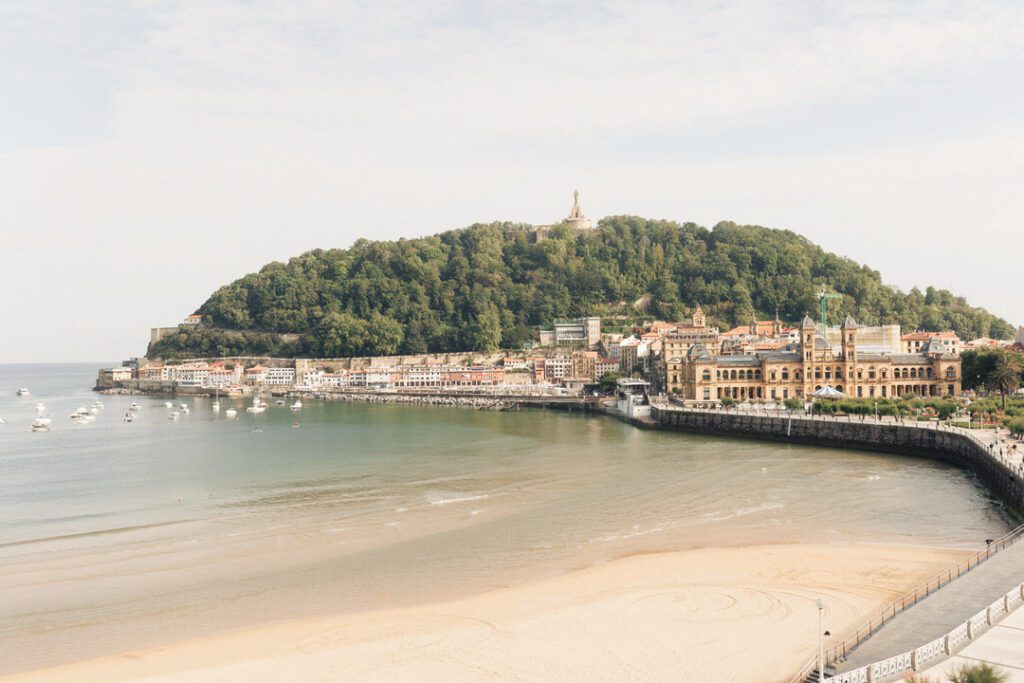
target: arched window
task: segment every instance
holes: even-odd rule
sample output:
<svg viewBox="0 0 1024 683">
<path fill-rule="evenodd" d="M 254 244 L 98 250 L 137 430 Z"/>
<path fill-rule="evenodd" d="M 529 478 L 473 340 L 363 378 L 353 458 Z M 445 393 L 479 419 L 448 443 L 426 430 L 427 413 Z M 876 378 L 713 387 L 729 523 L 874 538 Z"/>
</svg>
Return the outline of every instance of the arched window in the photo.
<svg viewBox="0 0 1024 683">
<path fill-rule="evenodd" d="M 737 372 L 734 370 L 732 370 L 731 373 L 730 378 L 734 380 L 737 379 Z"/>
<path fill-rule="evenodd" d="M 755 379 L 761 379 L 761 372 L 760 370 L 756 370 L 754 371 Z"/>
<path fill-rule="evenodd" d="M 770 372 L 770 379 L 771 381 L 775 381 L 776 379 L 776 370 L 775 372 L 774 370 Z"/>
<path fill-rule="evenodd" d="M 789 373 L 788 369 L 783 369 L 782 372 L 782 380 L 787 381 L 785 380 L 789 380 Z"/>
<path fill-rule="evenodd" d="M 711 371 L 705 370 L 702 375 L 702 379 L 705 381 L 709 381 L 711 380 L 711 376 L 710 372 Z"/>
<path fill-rule="evenodd" d="M 883 380 L 887 378 L 887 371 L 886 369 L 882 369 L 881 372 L 881 377 Z"/>
<path fill-rule="evenodd" d="M 956 376 L 956 372 L 954 367 L 948 367 L 946 370 L 946 378 L 949 379 L 954 379 Z"/>
</svg>

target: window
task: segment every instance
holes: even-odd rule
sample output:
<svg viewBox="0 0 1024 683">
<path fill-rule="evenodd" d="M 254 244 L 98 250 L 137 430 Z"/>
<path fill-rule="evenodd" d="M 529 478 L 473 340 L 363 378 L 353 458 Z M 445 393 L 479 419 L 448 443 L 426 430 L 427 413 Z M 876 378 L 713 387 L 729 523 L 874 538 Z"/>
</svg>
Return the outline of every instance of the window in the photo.
<svg viewBox="0 0 1024 683">
<path fill-rule="evenodd" d="M 870 397 L 874 397 L 875 395 L 875 388 L 876 387 L 873 386 L 869 387 L 869 395 Z"/>
<path fill-rule="evenodd" d="M 863 370 L 858 368 L 857 373 L 857 378 L 858 380 L 862 380 L 863 378 Z"/>
<path fill-rule="evenodd" d="M 857 388 L 857 396 L 859 397 L 863 397 L 863 387 L 859 386 Z"/>
<path fill-rule="evenodd" d="M 881 389 L 881 395 L 883 398 L 887 396 L 887 388 L 886 386 L 882 386 Z"/>
<path fill-rule="evenodd" d="M 949 366 L 946 370 L 946 375 L 945 375 L 947 379 L 955 379 L 956 375 L 955 368 Z"/>
<path fill-rule="evenodd" d="M 776 371 L 772 370 L 770 374 L 770 380 L 772 381 L 776 381 Z"/>
<path fill-rule="evenodd" d="M 783 399 L 785 399 L 789 398 L 788 389 L 789 388 L 783 388 Z"/>
<path fill-rule="evenodd" d="M 710 398 L 710 389 L 706 387 L 703 391 L 703 399 L 705 400 L 709 400 Z"/>
<path fill-rule="evenodd" d="M 789 380 L 789 373 L 788 369 L 783 369 L 782 372 L 782 380 L 786 381 Z"/>
<path fill-rule="evenodd" d="M 734 369 L 733 371 L 731 371 L 730 379 L 734 379 L 733 380 L 737 379 L 737 373 Z"/>
<path fill-rule="evenodd" d="M 816 379 L 820 380 L 822 376 L 821 368 L 819 368 L 821 367 L 815 368 L 815 374 L 814 372 L 815 379 Z"/>
<path fill-rule="evenodd" d="M 770 389 L 770 395 L 771 399 L 775 400 L 777 397 L 777 393 L 775 388 Z"/>
<path fill-rule="evenodd" d="M 711 380 L 711 376 L 710 372 L 711 371 L 705 370 L 702 375 L 702 379 L 705 381 L 709 381 Z"/>
</svg>

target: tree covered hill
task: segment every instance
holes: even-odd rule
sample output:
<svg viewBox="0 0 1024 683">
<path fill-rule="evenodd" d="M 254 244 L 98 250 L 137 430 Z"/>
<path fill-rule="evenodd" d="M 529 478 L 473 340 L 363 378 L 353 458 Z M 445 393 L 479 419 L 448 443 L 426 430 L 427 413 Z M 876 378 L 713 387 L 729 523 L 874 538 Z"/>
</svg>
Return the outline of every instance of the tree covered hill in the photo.
<svg viewBox="0 0 1024 683">
<path fill-rule="evenodd" d="M 776 315 L 793 322 L 818 309 L 815 293 L 823 283 L 844 296 L 830 302 L 831 320 L 851 312 L 861 324 L 900 323 L 905 329 L 954 330 L 963 338 L 1012 336 L 1010 324 L 944 290 L 902 292 L 883 284 L 879 272 L 826 251 L 793 232 L 724 222 L 711 228 L 620 215 L 603 219 L 596 230 L 581 232 L 559 225 L 540 243 L 531 242 L 529 225 L 502 223 L 473 226 L 428 237 L 388 242 L 360 240 L 347 249 L 313 250 L 283 263 L 274 262 L 217 290 L 199 309 L 207 324 L 166 336 L 149 349 L 149 357 L 175 358 L 241 354 L 340 356 L 480 350 L 517 347 L 535 335 L 536 328 L 560 317 L 599 315 L 627 324 L 640 318 L 681 319 L 700 302 L 712 323 L 729 326 Z"/>
</svg>

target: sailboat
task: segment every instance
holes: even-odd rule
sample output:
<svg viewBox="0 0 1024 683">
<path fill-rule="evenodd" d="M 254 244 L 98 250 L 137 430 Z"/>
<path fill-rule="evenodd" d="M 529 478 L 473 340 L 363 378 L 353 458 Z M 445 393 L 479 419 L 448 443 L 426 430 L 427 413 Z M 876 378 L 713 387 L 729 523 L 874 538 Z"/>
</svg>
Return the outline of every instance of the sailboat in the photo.
<svg viewBox="0 0 1024 683">
<path fill-rule="evenodd" d="M 212 406 L 212 411 L 216 413 L 221 411 L 221 405 L 219 401 L 219 386 L 215 388 L 215 400 Z"/>
<path fill-rule="evenodd" d="M 260 400 L 258 392 L 254 396 L 253 401 L 251 406 L 246 408 L 246 412 L 259 413 L 265 411 L 267 404 Z"/>
</svg>

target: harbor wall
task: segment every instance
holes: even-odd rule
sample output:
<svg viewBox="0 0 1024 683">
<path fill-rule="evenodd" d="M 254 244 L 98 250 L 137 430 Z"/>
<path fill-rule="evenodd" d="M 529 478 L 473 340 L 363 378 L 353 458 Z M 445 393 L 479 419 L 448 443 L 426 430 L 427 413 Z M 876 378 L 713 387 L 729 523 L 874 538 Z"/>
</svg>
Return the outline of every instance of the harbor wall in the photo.
<svg viewBox="0 0 1024 683">
<path fill-rule="evenodd" d="M 688 411 L 654 407 L 651 418 L 662 428 L 692 433 L 713 434 L 812 445 L 869 450 L 923 457 L 941 461 L 969 470 L 1018 517 L 1024 517 L 1024 486 L 1017 475 L 988 451 L 987 447 L 964 433 L 942 428 L 829 419 L 776 417 L 711 411 Z"/>
</svg>

